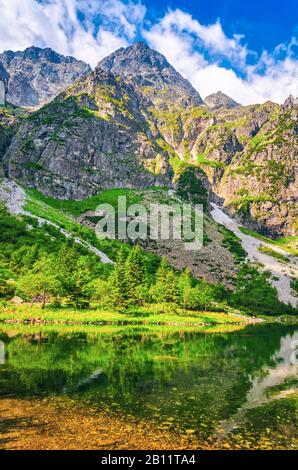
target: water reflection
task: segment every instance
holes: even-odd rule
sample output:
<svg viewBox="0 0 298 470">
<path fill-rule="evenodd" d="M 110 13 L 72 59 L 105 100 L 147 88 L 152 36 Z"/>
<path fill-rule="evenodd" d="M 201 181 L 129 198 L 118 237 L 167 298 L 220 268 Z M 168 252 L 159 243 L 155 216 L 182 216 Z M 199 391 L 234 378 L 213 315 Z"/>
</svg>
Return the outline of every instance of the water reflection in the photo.
<svg viewBox="0 0 298 470">
<path fill-rule="evenodd" d="M 247 410 L 256 408 L 275 400 L 288 396 L 297 391 L 297 383 L 284 389 L 279 393 L 270 395 L 270 390 L 287 383 L 287 379 L 296 379 L 298 376 L 298 367 L 295 356 L 293 356 L 293 349 L 297 343 L 298 337 L 298 331 L 281 337 L 279 349 L 274 352 L 270 360 L 271 364 L 273 360 L 274 366 L 265 365 L 249 377 L 251 384 L 246 396 L 246 400 L 243 405 L 239 408 L 235 414 L 230 416 L 229 419 L 221 421 L 218 426 L 217 436 L 218 440 L 222 440 L 230 432 L 238 428 L 240 424 L 245 418 Z"/>
<path fill-rule="evenodd" d="M 297 384 L 298 365 L 293 362 L 293 346 L 298 339 L 298 332 L 293 326 L 273 325 L 248 326 L 244 330 L 228 333 L 206 334 L 194 331 L 157 331 L 153 329 L 125 327 L 121 330 L 102 331 L 99 327 L 95 332 L 58 330 L 31 331 L 29 326 L 22 334 L 17 331 L 3 330 L 0 337 L 5 346 L 6 362 L 0 366 L 1 395 L 13 397 L 28 396 L 46 396 L 52 394 L 65 394 L 91 405 L 100 407 L 102 403 L 108 404 L 111 408 L 134 416 L 157 421 L 168 427 L 174 426 L 198 432 L 202 437 L 220 439 L 239 428 L 247 418 L 247 412 L 295 392 Z M 275 412 L 271 412 L 271 422 L 276 419 Z"/>
</svg>

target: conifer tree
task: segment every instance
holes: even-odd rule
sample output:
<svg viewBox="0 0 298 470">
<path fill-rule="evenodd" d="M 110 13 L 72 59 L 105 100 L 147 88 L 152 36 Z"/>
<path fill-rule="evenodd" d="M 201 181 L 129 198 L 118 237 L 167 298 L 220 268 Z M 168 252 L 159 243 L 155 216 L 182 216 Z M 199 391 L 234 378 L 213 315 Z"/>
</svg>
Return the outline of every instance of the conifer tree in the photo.
<svg viewBox="0 0 298 470">
<path fill-rule="evenodd" d="M 154 285 L 151 290 L 151 294 L 154 300 L 158 302 L 167 302 L 174 303 L 178 302 L 179 298 L 179 294 L 177 278 L 176 274 L 173 270 L 168 264 L 165 258 L 163 258 L 159 267 L 156 274 L 156 281 Z"/>
<path fill-rule="evenodd" d="M 192 282 L 191 275 L 189 269 L 185 269 L 181 274 L 179 277 L 178 281 L 179 297 L 179 302 L 181 306 L 185 308 L 189 308 L 191 300 L 192 290 Z"/>
<path fill-rule="evenodd" d="M 125 273 L 127 292 L 127 302 L 134 305 L 138 305 L 143 302 L 142 295 L 147 285 L 146 269 L 145 269 L 143 253 L 140 247 L 137 244 L 131 251 L 126 261 L 125 266 Z"/>
<path fill-rule="evenodd" d="M 111 300 L 113 305 L 118 308 L 124 308 L 128 305 L 127 292 L 126 270 L 124 253 L 121 249 L 118 253 L 115 266 L 112 274 L 110 278 L 111 294 Z"/>
</svg>

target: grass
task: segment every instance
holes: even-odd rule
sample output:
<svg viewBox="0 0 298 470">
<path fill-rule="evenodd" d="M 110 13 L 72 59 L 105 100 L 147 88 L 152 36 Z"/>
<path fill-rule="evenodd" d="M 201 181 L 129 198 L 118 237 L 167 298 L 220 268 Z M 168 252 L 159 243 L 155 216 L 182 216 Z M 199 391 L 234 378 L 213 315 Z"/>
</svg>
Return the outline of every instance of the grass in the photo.
<svg viewBox="0 0 298 470">
<path fill-rule="evenodd" d="M 243 324 L 247 321 L 242 317 L 232 313 L 201 311 L 186 311 L 182 308 L 159 304 L 155 304 L 137 308 L 128 312 L 121 313 L 116 311 L 99 309 L 93 310 L 78 310 L 66 308 L 54 309 L 49 306 L 42 310 L 40 306 L 33 305 L 32 307 L 28 305 L 14 306 L 6 306 L 0 307 L 0 321 L 5 322 L 42 321 L 46 323 L 58 323 L 65 324 L 69 323 L 88 324 L 96 323 L 121 324 L 126 323 L 152 325 L 156 324 L 175 325 L 200 325 L 205 324 L 209 325 L 232 324 Z"/>
<path fill-rule="evenodd" d="M 298 256 L 298 236 L 294 236 L 284 237 L 277 239 L 274 240 L 267 237 L 257 232 L 251 230 L 245 227 L 240 227 L 241 232 L 245 234 L 261 240 L 272 245 L 274 245 L 278 246 L 284 250 L 295 256 Z"/>
<path fill-rule="evenodd" d="M 298 279 L 293 278 L 291 281 L 291 287 L 294 291 L 296 296 L 298 296 Z"/>
<path fill-rule="evenodd" d="M 223 226 L 219 226 L 219 231 L 223 234 L 224 238 L 223 242 L 222 243 L 233 255 L 237 263 L 240 263 L 246 260 L 247 254 L 245 250 L 243 248 L 240 240 L 234 233 Z"/>
<path fill-rule="evenodd" d="M 273 197 L 265 193 L 264 194 L 254 195 L 246 195 L 235 199 L 231 201 L 230 200 L 230 205 L 235 207 L 237 211 L 245 214 L 249 211 L 250 204 L 259 204 L 265 202 L 269 202 L 267 201 L 273 202 Z"/>
<path fill-rule="evenodd" d="M 44 219 L 55 224 L 70 233 L 73 237 L 77 237 L 89 243 L 93 246 L 101 250 L 114 260 L 119 249 L 123 249 L 126 253 L 130 251 L 130 246 L 117 240 L 106 239 L 104 240 L 99 240 L 93 230 L 87 227 L 83 226 L 76 222 L 70 212 L 64 211 L 60 208 L 65 202 L 65 209 L 68 202 L 70 207 L 72 203 L 76 204 L 82 202 L 83 204 L 88 200 L 80 201 L 62 201 L 42 195 L 42 194 L 35 190 L 30 190 L 27 190 L 28 198 L 24 207 L 24 209 L 33 215 Z"/>
<path fill-rule="evenodd" d="M 206 158 L 207 157 L 203 154 L 199 154 L 197 157 L 196 162 L 197 165 L 205 165 L 209 166 L 213 168 L 221 168 L 223 167 L 223 163 L 213 160 Z"/>
<path fill-rule="evenodd" d="M 283 255 L 281 253 L 277 252 L 269 247 L 262 245 L 259 246 L 259 251 L 262 253 L 267 254 L 271 256 L 280 261 L 287 263 L 289 262 L 289 259 Z"/>
<path fill-rule="evenodd" d="M 120 333 L 124 331 L 137 334 L 142 330 L 142 334 L 162 333 L 163 334 L 177 332 L 200 332 L 205 334 L 220 333 L 227 333 L 241 330 L 246 327 L 246 323 L 233 323 L 202 325 L 184 325 L 170 324 L 166 325 L 162 324 L 128 324 L 99 324 L 65 323 L 60 323 L 57 327 L 57 323 L 44 323 L 41 327 L 40 323 L 6 323 L 0 322 L 0 332 L 9 332 L 12 330 L 16 333 L 21 334 L 28 333 L 40 333 L 40 331 L 47 333 L 59 331 L 59 334 L 82 333 L 89 335 L 97 334 L 111 334 Z"/>
<path fill-rule="evenodd" d="M 111 189 L 103 191 L 99 194 L 82 200 L 61 200 L 46 196 L 34 189 L 28 189 L 27 193 L 31 200 L 45 204 L 56 210 L 62 211 L 76 217 L 85 212 L 95 210 L 98 205 L 105 203 L 109 204 L 116 208 L 118 201 L 118 197 L 122 196 L 126 196 L 127 200 L 127 204 L 137 203 L 141 201 L 141 191 L 128 189 Z"/>
</svg>

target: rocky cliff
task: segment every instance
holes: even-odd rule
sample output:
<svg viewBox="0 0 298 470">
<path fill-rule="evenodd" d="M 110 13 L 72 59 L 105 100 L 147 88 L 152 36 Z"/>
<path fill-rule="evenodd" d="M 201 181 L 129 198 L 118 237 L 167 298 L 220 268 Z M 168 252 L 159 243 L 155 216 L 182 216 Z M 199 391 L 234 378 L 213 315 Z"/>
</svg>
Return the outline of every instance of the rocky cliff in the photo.
<svg viewBox="0 0 298 470">
<path fill-rule="evenodd" d="M 36 107 L 50 100 L 69 85 L 73 83 L 75 79 L 91 71 L 91 69 L 87 64 L 72 57 L 66 57 L 57 53 L 49 48 L 43 49 L 35 47 L 31 47 L 20 52 L 6 51 L 0 54 L 0 60 L 5 68 L 9 75 L 7 101 L 18 106 Z"/>
<path fill-rule="evenodd" d="M 126 49 L 122 48 L 102 61 L 95 71 L 79 79 L 50 103 L 20 121 L 13 139 L 3 158 L 3 166 L 6 176 L 54 197 L 80 199 L 106 188 L 119 187 L 141 187 L 176 184 L 189 166 L 199 167 L 208 178 L 210 198 L 224 205 L 229 212 L 237 216 L 247 225 L 272 235 L 293 235 L 297 233 L 297 164 L 298 103 L 291 96 L 282 107 L 270 102 L 261 105 L 239 106 L 228 97 L 218 93 L 209 99 L 209 106 L 205 105 L 196 91 L 161 55 L 142 43 L 138 43 Z"/>
<path fill-rule="evenodd" d="M 144 42 L 138 42 L 131 46 L 118 50 L 104 59 L 99 63 L 99 67 L 116 75 L 121 77 L 127 82 L 138 92 L 148 97 L 156 106 L 166 109 L 168 103 L 174 103 L 184 107 L 202 104 L 203 102 L 199 94 L 186 79 L 185 79 L 171 66 L 163 55 L 151 49 Z"/>
<path fill-rule="evenodd" d="M 222 202 L 232 214 L 236 214 L 246 223 L 257 229 L 273 235 L 287 234 L 292 235 L 297 233 L 297 127 L 297 103 L 292 97 L 282 106 L 271 103 L 243 107 L 226 95 L 220 92 L 214 93 L 205 99 L 206 108 L 201 99 L 188 82 L 178 75 L 161 55 L 153 51 L 143 44 L 139 43 L 131 47 L 117 51 L 102 61 L 100 66 L 120 76 L 131 84 L 138 94 L 149 99 L 147 107 L 147 119 L 155 125 L 166 142 L 170 145 L 173 165 L 177 178 L 189 164 L 201 167 L 208 176 L 214 199 Z"/>
<path fill-rule="evenodd" d="M 50 103 L 21 121 L 11 144 L 4 157 L 3 164 L 6 176 L 18 181 L 25 186 L 33 187 L 48 195 L 58 198 L 79 199 L 98 193 L 101 189 L 119 187 L 143 187 L 159 185 L 171 185 L 172 170 L 169 164 L 169 156 L 160 144 L 163 140 L 156 128 L 155 135 L 144 117 L 146 113 L 141 102 L 131 86 L 109 73 L 97 68 L 94 72 L 78 81 Z"/>
<path fill-rule="evenodd" d="M 8 74 L 0 61 L 0 105 L 4 105 L 6 102 L 6 98 L 8 79 Z"/>
<path fill-rule="evenodd" d="M 206 97 L 204 101 L 210 108 L 221 108 L 219 107 L 228 108 L 233 108 L 241 105 L 225 94 L 220 91 L 217 92 L 212 94 Z"/>
</svg>

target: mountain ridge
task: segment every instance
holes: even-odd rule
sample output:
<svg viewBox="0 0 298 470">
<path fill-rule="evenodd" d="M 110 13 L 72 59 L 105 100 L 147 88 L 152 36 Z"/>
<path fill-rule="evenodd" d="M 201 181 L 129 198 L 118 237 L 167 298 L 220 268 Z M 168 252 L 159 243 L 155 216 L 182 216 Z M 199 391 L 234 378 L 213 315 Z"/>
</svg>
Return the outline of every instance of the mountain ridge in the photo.
<svg viewBox="0 0 298 470">
<path fill-rule="evenodd" d="M 21 51 L 14 52 L 10 50 L 0 53 L 0 60 L 9 75 L 9 79 L 7 93 L 7 101 L 16 106 L 31 107 L 39 106 L 50 100 L 65 88 L 71 84 L 77 78 L 87 73 L 92 72 L 90 66 L 70 56 L 64 56 L 54 51 L 50 48 L 40 48 L 33 46 Z"/>
<path fill-rule="evenodd" d="M 227 95 L 220 91 L 215 92 L 217 93 L 213 93 L 207 96 L 204 100 L 205 103 L 211 108 L 217 108 L 222 107 L 229 108 L 233 108 L 241 105 L 238 103 L 233 99 Z"/>
<path fill-rule="evenodd" d="M 181 100 L 184 106 L 203 104 L 203 101 L 199 94 L 193 87 L 167 60 L 163 55 L 151 48 L 143 42 L 137 42 L 131 46 L 124 48 L 120 48 L 99 62 L 99 67 L 121 77 L 133 85 L 136 90 L 144 94 L 148 95 L 155 105 L 155 95 L 156 91 L 163 94 L 165 100 L 170 99 L 170 101 L 177 100 Z M 169 87 L 171 87 L 170 93 L 167 93 Z M 178 90 L 178 94 L 174 93 Z"/>
<path fill-rule="evenodd" d="M 50 103 L 24 119 L 20 119 L 18 127 L 3 157 L 6 175 L 54 197 L 80 199 L 110 187 L 138 187 L 162 184 L 175 184 L 188 167 L 199 168 L 206 175 L 213 200 L 222 202 L 230 212 L 240 218 L 250 227 L 274 235 L 296 235 L 297 228 L 295 203 L 297 199 L 297 100 L 290 98 L 281 106 L 270 102 L 260 105 L 207 107 L 189 83 L 178 74 L 162 55 L 141 42 L 127 48 L 122 48 L 101 61 L 94 71 L 79 78 L 63 91 Z M 134 79 L 134 70 L 138 70 L 138 76 Z"/>
</svg>

